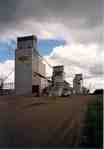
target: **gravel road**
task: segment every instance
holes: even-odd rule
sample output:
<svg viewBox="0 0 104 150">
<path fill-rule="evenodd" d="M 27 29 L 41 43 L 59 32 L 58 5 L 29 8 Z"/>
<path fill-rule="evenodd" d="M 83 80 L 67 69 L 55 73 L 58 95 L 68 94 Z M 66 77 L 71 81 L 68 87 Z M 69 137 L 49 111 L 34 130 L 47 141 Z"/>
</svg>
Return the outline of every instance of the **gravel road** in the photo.
<svg viewBox="0 0 104 150">
<path fill-rule="evenodd" d="M 88 96 L 82 96 L 58 97 L 43 97 L 37 98 L 33 97 L 15 96 L 1 96 L 0 99 L 0 147 L 3 148 L 57 148 L 78 148 L 79 142 L 80 142 L 81 130 L 83 126 L 83 122 L 85 115 L 85 111 L 87 107 L 87 104 L 93 101 L 96 97 L 97 96 L 90 95 Z"/>
</svg>

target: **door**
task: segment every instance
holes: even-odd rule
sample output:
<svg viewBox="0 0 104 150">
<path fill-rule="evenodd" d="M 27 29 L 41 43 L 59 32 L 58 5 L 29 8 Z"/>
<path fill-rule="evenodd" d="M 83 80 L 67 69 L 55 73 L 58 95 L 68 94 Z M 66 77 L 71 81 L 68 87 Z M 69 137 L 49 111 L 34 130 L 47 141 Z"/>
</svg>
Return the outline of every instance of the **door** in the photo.
<svg viewBox="0 0 104 150">
<path fill-rule="evenodd" d="M 33 85 L 32 88 L 32 93 L 36 95 L 37 96 L 39 96 L 40 92 L 39 91 L 39 85 Z"/>
</svg>

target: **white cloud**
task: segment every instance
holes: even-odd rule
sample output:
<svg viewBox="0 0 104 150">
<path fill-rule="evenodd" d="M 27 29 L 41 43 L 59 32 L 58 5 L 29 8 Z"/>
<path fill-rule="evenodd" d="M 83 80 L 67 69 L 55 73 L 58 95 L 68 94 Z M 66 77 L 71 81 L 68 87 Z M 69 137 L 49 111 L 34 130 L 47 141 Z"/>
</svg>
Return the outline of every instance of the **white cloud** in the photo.
<svg viewBox="0 0 104 150">
<path fill-rule="evenodd" d="M 99 59 L 98 55 L 98 51 L 99 47 L 97 44 L 92 44 L 86 45 L 86 46 L 81 44 L 75 43 L 72 44 L 63 46 L 61 46 L 57 47 L 53 49 L 53 50 L 49 56 L 45 56 L 45 57 L 48 61 L 49 62 L 54 66 L 55 65 L 64 65 L 65 69 L 66 76 L 66 80 L 71 82 L 72 84 L 72 80 L 75 74 L 78 73 L 83 73 L 84 79 L 84 84 L 92 90 L 92 89 L 99 88 L 104 88 L 104 69 L 103 71 L 104 64 L 103 53 Z M 49 67 L 47 67 L 47 71 L 48 75 L 51 75 L 52 71 L 49 70 Z M 92 78 L 89 78 L 90 77 Z"/>
<path fill-rule="evenodd" d="M 93 90 L 96 88 L 104 88 L 104 68 L 103 70 L 104 64 L 104 58 L 103 60 L 104 52 L 100 53 L 100 59 L 98 59 L 98 54 L 97 52 L 99 47 L 96 45 L 87 45 L 87 46 L 80 44 L 75 43 L 73 44 L 68 44 L 64 46 L 61 46 L 54 48 L 50 55 L 46 56 L 45 57 L 45 58 L 51 66 L 58 65 L 64 65 L 65 69 L 66 76 L 65 76 L 67 81 L 69 81 L 72 85 L 73 76 L 74 78 L 75 73 L 83 73 L 84 79 L 84 85 L 92 90 Z M 4 77 L 3 78 L 7 77 L 9 73 L 13 70 L 14 71 L 14 60 L 8 60 L 4 62 L 2 62 L 0 64 L 0 77 Z M 47 64 L 46 67 L 47 76 L 51 76 L 52 74 L 52 68 L 50 68 Z M 5 82 L 14 82 L 14 73 L 15 72 L 13 72 Z M 99 72 L 102 72 L 102 74 L 99 74 Z M 92 77 L 87 79 L 86 77 Z M 102 67 L 103 68 L 99 68 L 99 66 Z M 100 65 L 101 63 L 101 66 Z"/>
<path fill-rule="evenodd" d="M 5 80 L 6 83 L 9 83 L 9 82 L 14 82 L 14 60 L 7 60 L 7 61 L 3 62 L 0 63 L 0 78 L 7 79 Z M 13 72 L 11 73 L 11 72 Z M 8 76 L 8 75 L 10 75 Z M 8 77 L 8 78 L 7 77 Z"/>
</svg>

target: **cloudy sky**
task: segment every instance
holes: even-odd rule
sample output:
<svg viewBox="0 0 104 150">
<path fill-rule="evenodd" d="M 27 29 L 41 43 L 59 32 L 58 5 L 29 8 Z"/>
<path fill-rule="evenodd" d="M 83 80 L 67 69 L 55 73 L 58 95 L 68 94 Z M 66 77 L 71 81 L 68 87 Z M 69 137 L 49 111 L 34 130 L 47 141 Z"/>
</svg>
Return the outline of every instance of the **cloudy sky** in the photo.
<svg viewBox="0 0 104 150">
<path fill-rule="evenodd" d="M 16 37 L 21 36 L 33 34 L 37 35 L 38 39 L 38 48 L 40 52 L 48 61 L 52 65 L 58 65 L 63 64 L 65 66 L 66 80 L 72 82 L 72 78 L 75 73 L 83 73 L 84 77 L 84 84 L 92 89 L 97 88 L 104 88 L 104 56 L 103 31 L 104 33 L 103 24 L 103 7 L 104 5 L 103 0 L 0 0 L 0 76 L 6 76 L 10 71 L 14 69 L 14 52 Z M 47 68 L 47 75 L 50 75 L 52 69 Z M 13 73 L 8 81 L 13 79 Z"/>
</svg>

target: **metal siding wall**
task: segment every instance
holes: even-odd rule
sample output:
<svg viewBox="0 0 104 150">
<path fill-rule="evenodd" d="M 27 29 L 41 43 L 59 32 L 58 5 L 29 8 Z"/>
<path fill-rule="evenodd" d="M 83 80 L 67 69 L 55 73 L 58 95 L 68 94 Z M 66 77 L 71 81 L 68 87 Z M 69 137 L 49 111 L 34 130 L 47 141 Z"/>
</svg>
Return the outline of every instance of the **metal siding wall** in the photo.
<svg viewBox="0 0 104 150">
<path fill-rule="evenodd" d="M 32 93 L 32 49 L 18 49 L 16 50 L 16 54 L 15 69 L 15 82 L 16 94 L 28 94 Z M 29 59 L 27 61 L 25 60 L 24 62 L 18 59 L 18 58 L 22 56 L 28 56 Z"/>
<path fill-rule="evenodd" d="M 35 72 L 39 72 L 39 57 L 35 52 L 34 50 L 32 57 L 32 85 L 40 85 L 40 80 L 38 76 L 34 76 L 35 74 Z"/>
<path fill-rule="evenodd" d="M 45 76 L 45 64 L 43 64 L 42 60 L 35 52 L 35 50 L 32 57 L 32 85 L 39 85 L 40 89 L 40 93 L 45 86 L 46 88 L 46 79 L 40 78 L 42 77 L 36 76 L 34 78 L 34 72 L 40 73 L 41 75 Z"/>
</svg>

